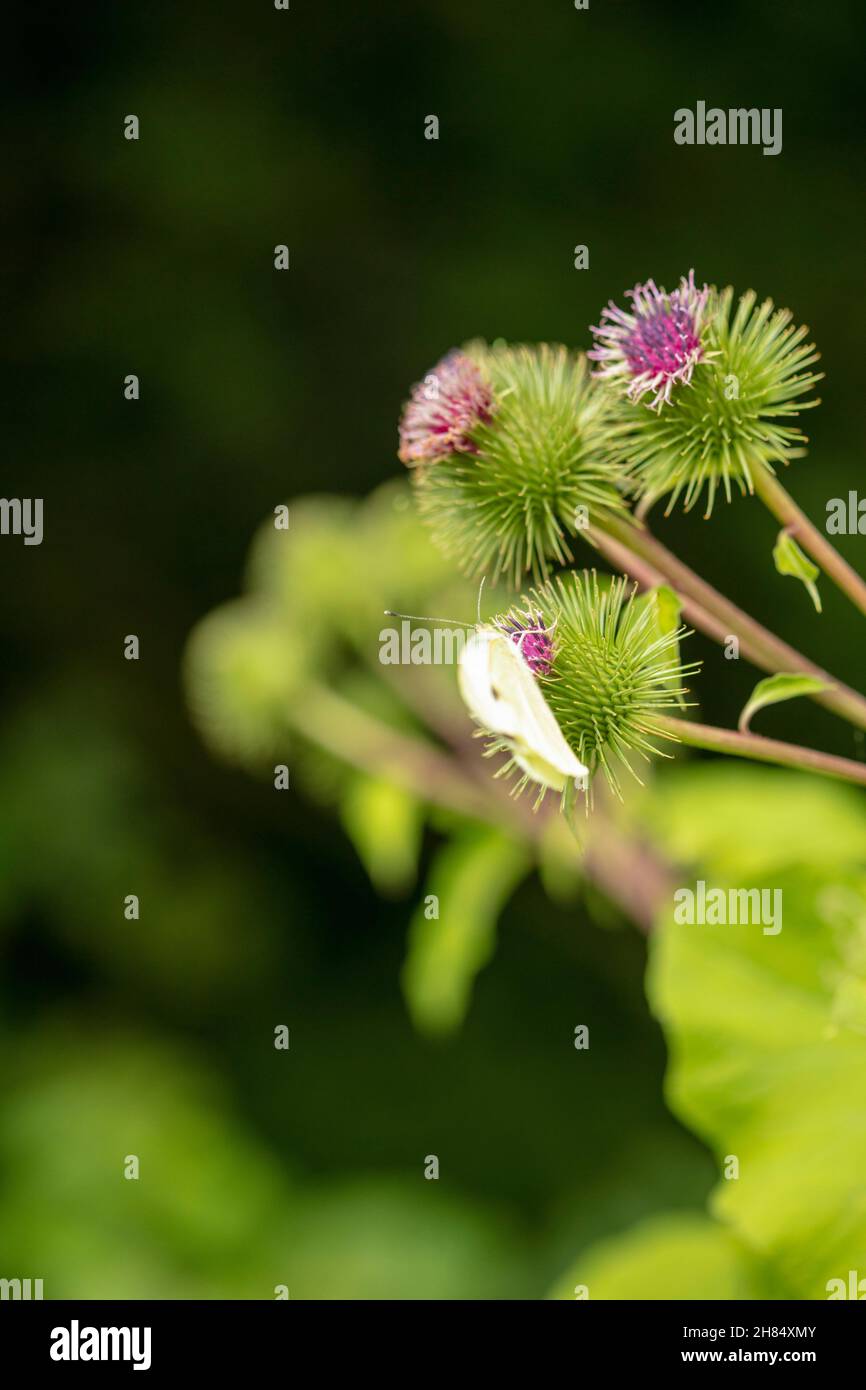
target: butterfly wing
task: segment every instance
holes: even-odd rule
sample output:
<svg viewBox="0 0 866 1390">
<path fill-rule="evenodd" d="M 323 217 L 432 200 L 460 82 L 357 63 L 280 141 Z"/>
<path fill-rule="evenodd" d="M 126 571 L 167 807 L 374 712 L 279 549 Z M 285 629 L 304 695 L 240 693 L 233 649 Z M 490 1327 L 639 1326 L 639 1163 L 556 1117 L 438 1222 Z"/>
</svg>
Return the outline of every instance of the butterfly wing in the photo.
<svg viewBox="0 0 866 1390">
<path fill-rule="evenodd" d="M 531 670 L 515 645 L 507 636 L 490 628 L 480 628 L 468 641 L 461 656 L 458 675 L 461 693 L 470 711 L 480 725 L 506 742 L 516 762 L 531 779 L 562 792 L 568 779 L 586 776 L 589 772 L 569 747 Z"/>
<path fill-rule="evenodd" d="M 587 776 L 588 771 L 567 743 L 537 681 L 515 643 L 503 634 L 495 634 L 497 640 L 492 652 L 493 681 L 505 680 L 514 687 L 513 703 L 518 709 L 519 721 L 516 734 L 509 742 L 514 758 L 529 776 L 561 791 L 567 780 Z"/>
</svg>

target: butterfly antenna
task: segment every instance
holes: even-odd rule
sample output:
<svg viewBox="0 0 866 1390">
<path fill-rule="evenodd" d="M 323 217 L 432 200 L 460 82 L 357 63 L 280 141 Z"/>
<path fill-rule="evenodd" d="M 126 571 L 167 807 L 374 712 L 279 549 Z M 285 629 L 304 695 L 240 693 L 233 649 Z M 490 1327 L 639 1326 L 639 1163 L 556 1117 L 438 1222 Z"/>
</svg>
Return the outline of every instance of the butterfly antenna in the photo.
<svg viewBox="0 0 866 1390">
<path fill-rule="evenodd" d="M 385 616 L 392 616 L 396 618 L 412 621 L 419 621 L 431 623 L 440 623 L 455 626 L 461 626 L 469 628 L 474 628 L 474 624 L 464 622 L 450 618 L 438 617 L 432 617 L 424 615 L 413 615 L 396 612 L 395 610 L 384 610 Z"/>
</svg>

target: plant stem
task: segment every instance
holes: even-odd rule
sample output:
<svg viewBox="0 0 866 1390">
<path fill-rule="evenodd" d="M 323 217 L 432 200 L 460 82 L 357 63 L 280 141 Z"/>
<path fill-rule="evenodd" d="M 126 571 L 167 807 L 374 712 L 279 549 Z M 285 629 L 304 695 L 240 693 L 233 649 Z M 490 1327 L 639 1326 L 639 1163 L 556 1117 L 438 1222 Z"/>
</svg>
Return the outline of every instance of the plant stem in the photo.
<svg viewBox="0 0 866 1390">
<path fill-rule="evenodd" d="M 414 736 L 397 731 L 319 683 L 312 682 L 301 697 L 293 701 L 290 712 L 292 725 L 302 736 L 350 766 L 375 775 L 385 775 L 423 802 L 494 825 L 538 848 L 547 835 L 549 816 L 559 816 L 558 809 L 543 807 L 535 814 L 523 800 L 505 795 L 500 785 L 487 775 L 477 784 L 455 758 Z M 659 906 L 669 898 L 675 873 L 650 847 L 624 833 L 600 804 L 589 823 L 582 864 L 588 877 L 643 931 L 650 931 Z"/>
<path fill-rule="evenodd" d="M 303 697 L 293 701 L 290 713 L 292 724 L 301 734 L 341 760 L 372 774 L 385 777 L 423 800 L 470 817 L 489 821 L 491 817 L 491 799 L 443 753 L 430 743 L 400 732 L 383 723 L 340 695 L 316 682 L 311 682 Z M 507 817 L 510 829 L 514 830 L 514 815 L 508 816 L 504 806 L 494 816 L 502 824 Z"/>
<path fill-rule="evenodd" d="M 772 514 L 802 546 L 829 577 L 862 613 L 866 616 L 866 583 L 842 557 L 835 548 L 807 517 L 774 474 L 763 466 L 756 471 L 753 478 L 754 490 Z"/>
<path fill-rule="evenodd" d="M 659 727 L 686 745 L 790 768 L 808 771 L 866 786 L 866 764 L 811 749 L 756 735 L 696 723 L 669 716 L 656 716 L 656 722 Z"/>
<path fill-rule="evenodd" d="M 631 920 L 646 933 L 651 930 L 661 908 L 670 901 L 678 876 L 673 866 L 665 861 L 649 846 L 622 832 L 613 817 L 606 816 L 596 808 L 591 816 L 583 862 L 588 876 L 612 902 L 617 903 Z"/>
<path fill-rule="evenodd" d="M 631 575 L 646 588 L 664 581 L 671 584 L 680 597 L 687 621 L 722 646 L 731 635 L 737 636 L 743 655 L 757 667 L 771 674 L 780 672 L 805 674 L 826 683 L 827 688 L 810 697 L 857 727 L 866 730 L 866 698 L 844 684 L 757 622 L 689 568 L 651 534 L 647 527 L 625 519 L 613 519 L 605 523 L 605 530 L 590 528 L 587 536 L 615 567 Z"/>
</svg>

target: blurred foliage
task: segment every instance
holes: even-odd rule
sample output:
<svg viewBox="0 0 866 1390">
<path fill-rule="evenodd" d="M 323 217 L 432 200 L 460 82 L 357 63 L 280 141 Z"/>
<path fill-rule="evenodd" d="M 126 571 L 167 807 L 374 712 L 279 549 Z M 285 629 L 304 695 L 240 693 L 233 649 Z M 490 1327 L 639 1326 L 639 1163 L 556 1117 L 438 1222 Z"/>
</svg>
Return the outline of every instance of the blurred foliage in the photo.
<svg viewBox="0 0 866 1390">
<path fill-rule="evenodd" d="M 556 1285 L 552 1297 L 565 1300 L 579 1298 L 626 1300 L 749 1300 L 783 1297 L 755 1256 L 724 1228 L 702 1216 L 673 1214 L 651 1218 L 624 1236 L 594 1246 Z"/>
<path fill-rule="evenodd" d="M 639 955 L 627 986 L 592 949 L 581 967 L 581 998 L 608 1037 L 596 1067 L 579 1081 L 580 1108 L 566 1117 L 576 1078 L 568 1047 L 575 1000 L 563 968 L 556 1001 L 548 978 L 551 941 L 541 941 L 502 976 L 506 998 L 488 997 L 487 1020 L 448 1061 L 412 1044 L 397 999 L 386 1015 L 365 1013 L 365 997 L 386 970 L 395 989 L 399 961 L 368 933 L 341 949 L 352 971 L 343 984 L 320 982 L 323 915 L 308 908 L 267 849 L 231 847 L 191 816 L 187 800 L 143 756 L 112 706 L 71 681 L 23 709 L 6 727 L 0 760 L 5 818 L 0 848 L 5 867 L 0 918 L 7 958 L 0 1040 L 8 1060 L 2 1083 L 0 1246 L 4 1268 L 39 1271 L 50 1297 L 270 1297 L 276 1284 L 287 1283 L 293 1297 L 486 1297 L 539 1295 L 586 1230 L 586 1201 L 599 1154 L 628 1143 L 629 1160 L 604 1191 L 593 1188 L 590 1213 L 619 1223 L 635 1154 L 666 1152 L 664 1163 L 649 1158 L 637 1214 L 659 1200 L 700 1201 L 709 1176 L 702 1152 L 667 1130 L 656 1092 L 661 1058 L 641 1043 L 642 1101 L 637 1111 L 622 1078 L 628 1038 L 647 1026 L 639 1016 Z M 340 792 L 365 816 L 361 834 L 375 864 L 388 865 L 388 891 L 406 893 L 376 835 L 408 819 L 416 829 L 402 839 L 406 875 L 417 847 L 417 810 L 385 784 L 367 786 L 358 804 L 358 778 L 347 777 Z M 433 1019 L 466 1006 L 466 986 L 485 955 L 455 932 L 426 947 L 432 957 L 425 997 Z M 527 862 L 518 845 L 477 829 L 481 866 L 509 876 L 493 885 L 499 904 Z M 535 1141 L 555 1096 L 562 1121 L 562 1144 L 544 1153 Z M 271 1021 L 289 1017 L 292 1051 L 274 1052 Z M 422 1158 L 431 1148 L 443 1158 L 441 1183 L 423 1183 Z M 347 1094 L 364 1095 L 348 1135 L 341 1119 Z M 554 1222 L 546 1214 L 549 1192 L 574 1193 Z M 124 1158 L 134 1152 L 142 1162 L 140 1181 L 123 1181 Z M 141 919 L 125 920 L 123 902 L 133 888 L 140 894 Z M 557 1020 L 559 1062 L 551 1067 L 550 1017 Z M 519 984 L 520 998 L 508 999 L 508 974 Z M 480 893 L 479 922 L 494 908 Z M 563 843 L 553 856 L 567 879 Z M 573 907 L 560 925 L 570 941 Z M 438 834 L 455 823 L 435 814 Z"/>
<path fill-rule="evenodd" d="M 620 1238 L 588 1248 L 555 1287 L 553 1297 L 574 1298 L 579 1284 L 594 1298 L 826 1299 L 829 1282 L 866 1263 L 866 1206 L 864 1202 L 862 1124 L 864 1045 L 866 1038 L 866 808 L 857 793 L 828 784 L 749 768 L 718 766 L 681 773 L 645 798 L 641 821 L 667 852 L 713 887 L 769 888 L 782 894 L 782 930 L 766 936 L 759 925 L 684 925 L 663 912 L 652 941 L 649 995 L 669 1042 L 671 1061 L 666 1088 L 673 1110 L 711 1145 L 721 1172 L 736 1158 L 738 1173 L 721 1177 L 709 1201 L 713 1218 L 658 1216 Z"/>
<path fill-rule="evenodd" d="M 802 827 L 820 825 L 819 834 L 806 835 L 757 871 L 749 843 L 738 864 L 732 840 L 714 857 L 710 836 L 700 856 L 701 874 L 715 885 L 767 888 L 781 892 L 782 930 L 773 936 L 752 925 L 678 927 L 665 923 L 654 940 L 649 995 L 668 1036 L 672 1061 L 667 1090 L 675 1112 L 711 1144 L 719 1160 L 728 1153 L 739 1157 L 739 1180 L 720 1182 L 711 1199 L 712 1210 L 756 1251 L 761 1251 L 795 1298 L 826 1298 L 827 1281 L 866 1264 L 866 1138 L 862 1122 L 866 1063 L 866 806 L 856 792 L 821 783 L 775 778 Z M 704 805 L 720 815 L 725 801 L 741 823 L 743 806 L 767 806 L 773 795 L 766 777 L 736 770 L 725 778 L 715 799 L 713 774 L 704 774 L 701 785 Z M 677 820 L 677 787 L 667 793 L 668 812 Z M 839 832 L 833 852 L 825 842 L 830 824 Z M 747 816 L 738 833 L 745 842 L 752 827 Z"/>
<path fill-rule="evenodd" d="M 213 1079 L 183 1056 L 145 1038 L 116 1033 L 110 1047 L 68 1025 L 46 1030 L 22 1057 L 18 1085 L 6 1099 L 0 1158 L 6 1177 L 0 1202 L 4 1268 L 40 1271 L 50 1298 L 128 1298 L 273 1298 L 279 1285 L 287 1286 L 290 1298 L 383 1298 L 471 1298 L 520 1292 L 513 1235 L 504 1224 L 450 1197 L 419 1203 L 410 1183 L 380 1179 L 341 1184 L 298 1184 L 246 1132 Z M 123 1181 L 120 1169 L 128 1154 L 141 1156 L 138 1180 Z"/>
<path fill-rule="evenodd" d="M 412 885 L 417 869 L 423 825 L 420 808 L 415 799 L 383 778 L 358 776 L 349 785 L 342 800 L 341 817 L 344 828 L 355 847 L 374 886 L 384 895 L 399 895 Z"/>
<path fill-rule="evenodd" d="M 866 810 L 856 792 L 814 779 L 740 766 L 712 765 L 666 773 L 620 812 L 630 834 L 650 843 L 681 876 L 692 872 L 717 886 L 780 889 L 784 908 L 782 932 L 766 936 L 759 925 L 684 927 L 661 915 L 652 941 L 650 995 L 673 1052 L 668 1089 L 675 1112 L 711 1145 L 719 1165 L 735 1155 L 741 1174 L 719 1181 L 708 1217 L 658 1214 L 619 1237 L 592 1244 L 557 1286 L 558 1296 L 573 1297 L 573 1284 L 588 1285 L 591 1297 L 752 1298 L 826 1296 L 826 1281 L 866 1260 L 860 1149 L 848 1142 L 842 1155 L 832 1157 L 858 1126 L 862 1038 L 866 1033 Z M 580 862 L 576 842 L 544 832 L 546 851 L 458 817 L 445 822 L 450 835 L 438 851 L 410 925 L 403 986 L 410 1013 L 422 1032 L 450 1034 L 466 1016 L 473 981 L 494 951 L 496 920 L 520 880 L 555 849 L 542 881 L 569 889 L 566 865 Z M 334 789 L 342 805 L 342 818 L 376 886 L 391 892 L 413 880 L 425 800 L 423 786 L 414 799 L 383 782 L 344 773 Z M 421 611 L 442 610 L 432 586 L 444 582 L 429 559 L 430 540 L 407 518 L 396 483 L 359 509 L 367 552 L 404 595 L 409 587 Z M 369 586 L 378 597 L 343 630 L 345 608 L 324 588 L 316 616 L 317 654 L 306 648 L 306 679 L 317 669 L 353 700 L 374 706 L 370 686 L 387 672 L 364 660 L 364 644 L 374 651 L 376 604 L 383 601 L 375 570 Z M 275 576 L 290 573 L 291 565 L 263 564 L 285 541 L 263 532 L 255 546 L 248 609 L 253 638 L 259 604 L 273 596 Z M 334 538 L 322 500 L 304 544 L 304 568 L 324 575 Z M 406 668 L 390 671 L 404 703 L 385 726 L 402 730 L 419 711 L 417 686 L 400 688 Z M 310 613 L 288 603 L 280 643 L 305 642 Z M 440 671 L 427 668 L 423 708 L 452 711 Z M 678 623 L 677 607 L 654 595 L 660 625 Z M 194 708 L 200 708 L 202 666 L 188 667 Z M 292 723 L 293 702 L 276 693 L 274 703 Z M 293 699 L 304 702 L 304 684 L 299 679 Z M 351 556 L 349 529 L 341 553 Z M 226 749 L 237 749 L 229 728 Z"/>
<path fill-rule="evenodd" d="M 0 792 L 4 804 L 13 810 L 3 827 L 5 913 L 45 913 L 72 954 L 115 979 L 155 998 L 178 995 L 192 1014 L 254 990 L 273 957 L 274 908 L 257 885 L 254 864 L 230 855 L 215 856 L 211 843 L 112 724 L 110 711 L 81 686 L 74 684 L 32 704 L 0 736 Z M 129 894 L 138 897 L 138 918 L 126 918 L 125 903 Z M 34 767 L 50 769 L 50 785 L 32 775 Z M 245 922 L 243 937 L 238 934 L 239 919 Z"/>
<path fill-rule="evenodd" d="M 191 711 L 205 738 L 218 754 L 264 776 L 268 759 L 282 759 L 288 751 L 308 793 L 337 805 L 342 824 L 377 890 L 388 895 L 413 887 L 425 819 L 442 826 L 425 795 L 423 781 L 413 796 L 382 775 L 370 776 L 330 756 L 330 748 L 293 735 L 298 707 L 322 704 L 322 684 L 340 691 L 351 703 L 334 707 L 333 733 L 352 743 L 351 710 L 357 706 L 382 721 L 381 727 L 430 736 L 423 720 L 471 745 L 472 727 L 456 694 L 453 665 L 387 665 L 378 661 L 381 634 L 402 620 L 384 617 L 386 609 L 456 616 L 456 622 L 466 622 L 476 596 L 473 586 L 455 576 L 416 517 L 407 482 L 394 480 L 354 507 L 342 499 L 303 499 L 290 505 L 287 531 L 267 521 L 253 541 L 245 595 L 208 615 L 194 630 L 187 649 L 185 676 Z M 448 1033 L 463 1021 L 475 976 L 494 953 L 497 916 L 535 857 L 512 839 L 466 822 L 458 810 L 447 819 L 457 838 L 438 855 L 410 929 L 403 985 L 413 1019 L 425 1032 Z M 540 854 L 550 881 L 566 882 L 575 867 L 574 841 L 562 837 L 551 817 Z M 459 920 L 433 915 L 426 907 L 430 895 L 462 904 Z M 482 592 L 485 615 L 505 603 L 501 589 Z"/>
<path fill-rule="evenodd" d="M 23 8 L 8 29 L 9 74 L 2 96 L 15 130 L 5 166 L 4 494 L 46 497 L 46 540 L 39 548 L 0 546 L 4 696 L 0 840 L 0 1274 L 45 1277 L 47 1296 L 269 1296 L 280 1281 L 297 1297 L 534 1296 L 589 1280 L 595 1297 L 761 1290 L 771 1274 L 807 1291 L 858 1243 L 863 1202 L 853 1187 L 862 1124 L 844 1098 L 860 1094 L 855 908 L 863 830 L 847 798 L 772 773 L 677 767 L 626 809 L 632 827 L 703 876 L 800 884 L 814 903 L 766 945 L 663 931 L 652 998 L 674 1047 L 671 1102 L 693 1137 L 661 1102 L 665 1043 L 643 1000 L 644 944 L 584 876 L 558 820 L 528 852 L 535 864 L 502 911 L 495 966 L 479 972 L 462 1029 L 433 1041 L 413 1030 L 398 988 L 407 926 L 443 840 L 484 831 L 306 745 L 291 732 L 290 705 L 310 674 L 396 728 L 436 739 L 466 722 L 448 671 L 427 670 L 409 687 L 370 667 L 386 607 L 473 620 L 476 597 L 418 537 L 400 485 L 351 502 L 393 472 L 397 412 L 408 387 L 450 346 L 474 335 L 583 344 L 602 303 L 647 274 L 669 284 L 683 271 L 768 292 L 811 325 L 828 376 L 807 459 L 791 468 L 790 488 L 813 517 L 856 484 L 864 444 L 859 392 L 863 103 L 856 12 L 738 0 L 724 9 L 515 3 L 387 0 L 378 8 L 297 3 L 285 14 L 212 4 L 121 6 Z M 843 678 L 856 681 L 863 657 L 842 599 L 828 586 L 820 625 L 799 589 L 767 567 L 775 529 L 758 506 L 737 500 L 708 526 L 678 515 L 657 523 L 662 539 L 772 626 Z M 739 106 L 744 94 L 785 112 L 785 154 L 674 147 L 670 112 L 700 96 Z M 756 677 L 696 638 L 707 719 L 733 725 Z M 794 700 L 763 716 L 783 738 L 803 735 L 846 755 L 864 747 L 822 710 Z M 714 1226 L 702 1212 L 721 1155 L 739 1145 L 754 1161 L 714 1202 Z M 467 994 L 467 953 L 454 952 L 463 973 L 430 981 L 453 1023 Z M 744 1088 L 737 1113 L 708 1076 L 708 1047 Z M 194 722 L 221 762 L 208 760 L 185 717 L 176 676 L 183 651 Z M 797 1049 L 780 1038 L 779 1010 L 800 1030 L 805 1084 L 794 1092 Z M 288 761 L 303 795 L 277 797 L 268 766 Z M 245 595 L 229 606 L 248 539 L 260 523 Z M 293 271 L 275 282 L 271 247 L 290 243 Z M 279 499 L 313 493 L 292 504 L 290 531 L 273 531 Z M 144 136 L 134 147 L 120 133 L 125 112 L 139 112 Z M 123 1182 L 122 1159 L 142 1146 L 142 1181 Z M 142 661 L 122 662 L 121 637 L 141 632 Z M 421 136 L 428 101 L 442 116 L 439 142 Z M 292 1051 L 274 1053 L 272 1027 L 291 1024 Z M 784 1168 L 786 1141 L 804 1148 L 803 1173 Z M 573 1026 L 590 1024 L 592 1053 L 571 1048 Z M 141 374 L 141 401 L 122 400 L 126 372 Z M 443 1162 L 438 1184 L 420 1177 L 431 1149 Z M 806 1249 L 813 1200 L 827 1232 Z M 574 272 L 574 242 L 590 244 L 591 269 Z M 123 919 L 127 893 L 141 894 L 141 920 Z M 718 968 L 730 1010 L 711 1009 Z M 823 1194 L 811 1186 L 820 1161 L 832 1179 Z M 839 546 L 857 564 L 856 536 Z"/>
<path fill-rule="evenodd" d="M 516 886 L 531 866 L 529 855 L 514 841 L 494 831 L 476 831 L 457 836 L 439 856 L 409 928 L 408 954 L 403 973 L 403 986 L 410 1012 L 417 1026 L 428 1033 L 448 1033 L 463 1020 L 476 974 L 494 954 L 497 917 Z"/>
</svg>

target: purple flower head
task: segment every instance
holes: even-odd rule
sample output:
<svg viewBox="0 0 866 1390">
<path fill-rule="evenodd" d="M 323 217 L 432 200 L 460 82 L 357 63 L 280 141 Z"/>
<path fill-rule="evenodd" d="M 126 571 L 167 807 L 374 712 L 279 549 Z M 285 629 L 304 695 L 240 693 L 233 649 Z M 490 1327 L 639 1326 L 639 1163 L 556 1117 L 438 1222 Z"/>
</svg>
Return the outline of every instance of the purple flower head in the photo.
<svg viewBox="0 0 866 1390">
<path fill-rule="evenodd" d="M 602 311 L 600 325 L 590 329 L 599 344 L 588 353 L 588 358 L 603 364 L 594 375 L 609 378 L 630 377 L 627 396 L 636 403 L 646 392 L 655 392 L 649 407 L 657 410 L 670 401 L 674 384 L 690 384 L 694 366 L 706 357 L 701 340 L 701 324 L 709 295 L 708 285 L 696 288 L 693 269 L 673 293 L 668 294 L 651 280 L 626 292 L 632 303 L 631 312 L 621 309 L 611 301 Z"/>
<path fill-rule="evenodd" d="M 477 425 L 489 423 L 494 409 L 493 392 L 475 362 L 461 351 L 453 350 L 439 361 L 423 381 L 415 386 L 403 412 L 399 432 L 400 441 L 399 458 L 407 465 L 433 461 L 457 452 L 479 453 L 469 434 Z"/>
<path fill-rule="evenodd" d="M 545 624 L 542 616 L 529 610 L 526 614 L 521 614 L 520 618 L 509 617 L 501 622 L 499 629 L 517 645 L 528 666 L 535 675 L 545 676 L 549 674 L 553 664 L 554 648 L 552 632 Z"/>
</svg>

